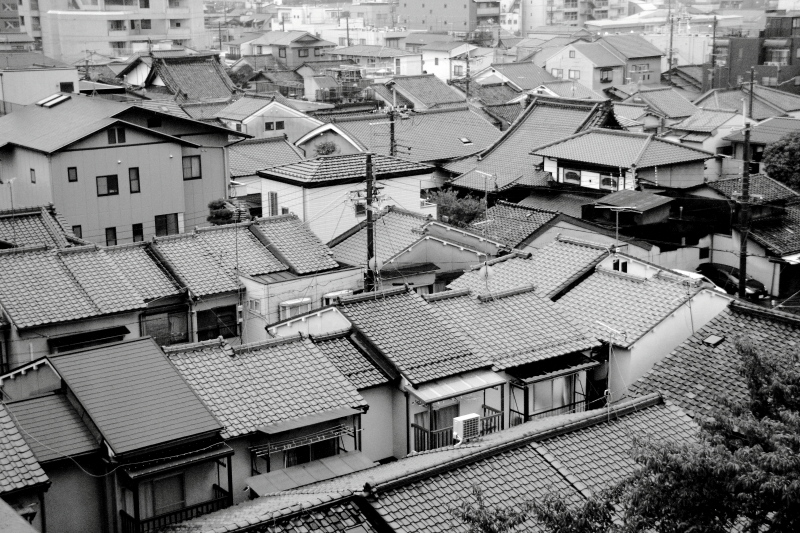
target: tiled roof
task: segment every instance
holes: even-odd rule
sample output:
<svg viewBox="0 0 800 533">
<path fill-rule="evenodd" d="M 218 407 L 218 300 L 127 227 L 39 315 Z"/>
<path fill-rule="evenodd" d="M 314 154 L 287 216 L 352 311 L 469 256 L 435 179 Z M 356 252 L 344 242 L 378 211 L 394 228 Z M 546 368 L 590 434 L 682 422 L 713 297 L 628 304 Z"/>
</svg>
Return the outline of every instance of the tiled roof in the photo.
<svg viewBox="0 0 800 533">
<path fill-rule="evenodd" d="M 236 63 L 246 63 L 254 72 L 265 70 L 281 68 L 281 65 L 277 59 L 271 54 L 262 54 L 258 55 L 243 55 Z"/>
<path fill-rule="evenodd" d="M 567 193 L 559 191 L 550 191 L 534 190 L 529 196 L 518 202 L 520 206 L 561 213 L 578 218 L 582 217 L 582 206 L 594 201 L 596 197 L 577 194 Z"/>
<path fill-rule="evenodd" d="M 152 338 L 148 337 L 49 357 L 51 363 L 102 435 L 104 440 L 115 454 L 123 454 L 219 431 L 220 425 L 166 359 Z"/>
<path fill-rule="evenodd" d="M 800 194 L 787 186 L 763 174 L 751 175 L 750 180 L 749 191 L 750 195 L 757 195 L 763 197 L 763 202 L 771 202 L 779 200 L 784 200 L 797 199 Z M 742 189 L 741 182 L 741 178 L 737 177 L 708 182 L 708 186 L 718 191 L 731 200 L 736 195 L 741 194 Z"/>
<path fill-rule="evenodd" d="M 555 78 L 542 68 L 532 62 L 520 62 L 518 63 L 500 63 L 492 64 L 490 68 L 506 77 L 510 83 L 514 84 L 522 90 L 527 90 L 535 88 L 545 82 L 554 80 Z"/>
<path fill-rule="evenodd" d="M 767 145 L 776 142 L 786 135 L 800 130 L 800 119 L 784 117 L 773 117 L 751 126 L 750 142 L 754 143 Z M 726 140 L 738 142 L 744 142 L 744 135 L 743 131 L 739 131 L 725 137 Z"/>
<path fill-rule="evenodd" d="M 643 58 L 648 57 L 660 57 L 666 54 L 641 36 L 636 34 L 631 35 L 613 35 L 603 36 L 598 42 L 605 46 L 609 47 L 622 56 L 627 59 Z"/>
<path fill-rule="evenodd" d="M 525 207 L 505 201 L 498 201 L 495 205 L 488 209 L 486 215 L 472 225 L 474 231 L 485 231 L 487 236 L 500 241 L 512 247 L 517 247 L 538 229 L 557 216 L 556 212 L 546 211 Z"/>
<path fill-rule="evenodd" d="M 341 334 L 312 337 L 312 341 L 319 349 L 353 385 L 356 389 L 361 390 L 390 382 L 389 378 L 381 372 L 376 365 L 351 342 L 349 332 Z"/>
<path fill-rule="evenodd" d="M 132 284 L 145 301 L 154 300 L 168 296 L 179 294 L 179 288 L 174 280 L 164 271 L 158 265 L 148 252 L 144 243 L 136 243 L 105 248 L 105 253 L 114 263 L 119 270 Z"/>
<path fill-rule="evenodd" d="M 420 215 L 399 210 L 389 210 L 378 217 L 374 223 L 375 237 L 377 244 L 375 256 L 381 261 L 385 262 L 421 238 L 421 228 L 429 219 Z M 367 250 L 367 233 L 365 224 L 358 224 L 350 234 L 344 233 L 343 238 L 331 243 L 335 259 L 340 262 L 355 266 L 366 264 Z"/>
<path fill-rule="evenodd" d="M 273 82 L 280 86 L 299 87 L 303 87 L 303 79 L 301 75 L 294 71 L 266 71 L 261 74 L 264 78 Z"/>
<path fill-rule="evenodd" d="M 0 303 L 18 328 L 23 328 L 145 308 L 145 298 L 104 251 L 90 246 L 52 251 L 37 250 L 25 252 L 0 252 L 0 269 L 3 273 L 3 281 L 0 285 Z"/>
<path fill-rule="evenodd" d="M 670 126 L 671 129 L 683 131 L 711 133 L 732 119 L 736 118 L 738 114 L 731 111 L 711 109 L 701 109 L 682 121 Z M 800 119 L 798 123 L 800 126 Z"/>
<path fill-rule="evenodd" d="M 154 241 L 154 249 L 163 256 L 194 295 L 201 296 L 238 290 L 238 279 L 235 273 L 237 267 L 244 274 L 257 275 L 286 270 L 287 269 L 249 230 L 248 225 L 229 225 L 202 229 L 194 233 L 158 238 Z"/>
<path fill-rule="evenodd" d="M 40 462 L 62 459 L 64 455 L 75 456 L 99 450 L 100 445 L 64 394 L 57 393 L 10 403 L 6 406 L 15 416 L 21 427 L 25 428 L 23 436 Z"/>
<path fill-rule="evenodd" d="M 4 404 L 0 404 L 0 461 L 0 494 L 45 484 L 50 480 L 42 469 L 33 453 L 27 444 Z"/>
<path fill-rule="evenodd" d="M 785 215 L 776 219 L 753 223 L 750 229 L 750 237 L 770 251 L 780 256 L 794 254 L 800 251 L 800 206 L 795 205 L 786 208 Z"/>
<path fill-rule="evenodd" d="M 409 98 L 415 99 L 423 103 L 426 108 L 433 109 L 441 105 L 465 103 L 465 98 L 442 81 L 433 74 L 409 76 L 398 76 L 391 78 L 395 83 L 395 89 Z"/>
<path fill-rule="evenodd" d="M 753 94 L 753 106 L 752 117 L 757 120 L 762 120 L 787 114 L 790 112 L 800 110 L 800 96 L 773 88 L 756 85 Z M 744 99 L 749 102 L 750 96 L 749 88 L 744 87 L 732 89 L 714 89 L 703 94 L 695 100 L 695 105 L 707 108 L 724 109 L 738 112 L 742 107 L 742 100 Z"/>
<path fill-rule="evenodd" d="M 800 341 L 800 320 L 784 313 L 754 308 L 750 305 L 734 303 L 680 345 L 638 380 L 630 386 L 629 395 L 638 396 L 657 391 L 686 411 L 691 416 L 703 416 L 711 414 L 712 409 L 720 406 L 720 399 L 727 397 L 735 401 L 747 400 L 749 396 L 746 379 L 738 372 L 741 364 L 735 344 L 736 340 L 742 337 L 748 337 L 761 353 L 770 354 L 790 365 Z M 713 335 L 722 339 L 718 345 L 703 342 Z"/>
<path fill-rule="evenodd" d="M 572 98 L 598 100 L 604 100 L 604 96 L 595 92 L 574 80 L 557 80 L 544 83 L 543 86 L 553 92 L 558 96 L 566 98 Z"/>
<path fill-rule="evenodd" d="M 390 291 L 375 292 L 342 299 L 340 310 L 359 332 L 364 336 L 414 385 L 488 366 L 488 364 L 470 350 L 459 331 L 430 308 L 423 299 L 411 291 L 397 289 Z"/>
<path fill-rule="evenodd" d="M 463 47 L 469 47 L 471 44 L 459 41 L 434 41 L 423 46 L 422 49 L 424 51 L 451 51 Z"/>
<path fill-rule="evenodd" d="M 43 207 L 21 208 L 0 211 L 0 241 L 11 244 L 17 247 L 36 246 L 44 246 L 56 248 L 64 248 L 72 245 L 75 237 L 65 226 L 52 207 L 44 206 Z"/>
<path fill-rule="evenodd" d="M 243 120 L 253 115 L 274 101 L 270 96 L 266 98 L 254 95 L 245 95 L 223 108 L 214 115 L 215 118 L 234 120 Z"/>
<path fill-rule="evenodd" d="M 419 113 L 415 112 L 395 122 L 395 131 L 398 157 L 408 160 L 422 162 L 434 162 L 473 154 L 487 147 L 499 138 L 500 132 L 487 120 L 465 106 L 439 109 Z M 331 120 L 335 125 L 356 139 L 365 148 L 379 154 L 388 155 L 390 146 L 389 133 L 390 126 L 388 120 L 376 120 L 375 115 L 370 114 L 366 116 L 341 118 Z M 462 142 L 462 138 L 469 139 L 468 143 Z"/>
<path fill-rule="evenodd" d="M 320 241 L 318 237 L 293 214 L 256 219 L 255 227 L 265 235 L 276 251 L 291 269 L 298 274 L 305 274 L 338 268 L 338 263 L 332 258 L 333 252 Z"/>
<path fill-rule="evenodd" d="M 787 112 L 800 110 L 800 95 L 795 94 L 771 87 L 767 87 L 760 85 L 755 85 L 753 91 L 755 96 Z M 746 87 L 745 89 L 749 95 L 749 91 Z"/>
<path fill-rule="evenodd" d="M 230 104 L 227 100 L 223 101 L 210 103 L 200 102 L 190 102 L 181 104 L 181 108 L 186 115 L 196 120 L 211 121 L 216 121 L 215 115 Z"/>
<path fill-rule="evenodd" d="M 564 295 L 557 303 L 559 307 L 572 315 L 574 319 L 589 329 L 594 337 L 622 347 L 628 347 L 634 344 L 637 340 L 697 293 L 699 289 L 690 287 L 677 278 L 661 273 L 647 280 L 598 268 L 596 272 Z"/>
<path fill-rule="evenodd" d="M 366 155 L 361 153 L 347 155 L 321 156 L 311 159 L 270 168 L 258 173 L 265 177 L 277 177 L 299 183 L 335 182 L 345 180 L 354 180 L 363 179 L 366 175 Z M 376 179 L 384 179 L 398 175 L 416 175 L 433 172 L 431 167 L 396 157 L 374 154 L 372 158 L 373 164 L 373 174 Z"/>
<path fill-rule="evenodd" d="M 204 101 L 218 99 L 229 99 L 236 91 L 236 87 L 225 71 L 216 55 L 201 54 L 181 57 L 163 57 L 154 59 L 153 70 L 162 80 L 169 91 L 179 97 L 179 101 Z"/>
<path fill-rule="evenodd" d="M 597 265 L 609 253 L 606 248 L 592 243 L 586 243 L 566 238 L 560 238 L 533 252 L 529 258 L 523 255 L 509 255 L 490 261 L 491 275 L 488 281 L 480 274 L 480 267 L 474 267 L 448 285 L 451 290 L 468 289 L 478 294 L 499 293 L 527 285 L 534 285 L 536 294 L 544 297 L 552 298 Z"/>
<path fill-rule="evenodd" d="M 251 139 L 234 144 L 228 148 L 230 173 L 232 177 L 254 176 L 258 170 L 275 166 L 302 161 L 303 157 L 292 144 L 283 135 L 265 138 Z"/>
<path fill-rule="evenodd" d="M 288 31 L 269 31 L 264 33 L 258 38 L 259 44 L 270 45 L 288 45 L 303 38 L 311 38 L 305 40 L 308 42 L 313 42 L 315 46 L 320 46 L 333 45 L 333 43 L 319 39 L 309 32 L 300 30 L 292 30 Z"/>
<path fill-rule="evenodd" d="M 378 45 L 356 45 L 354 46 L 346 47 L 334 49 L 329 52 L 331 55 L 350 56 L 373 57 L 387 58 L 392 57 L 400 57 L 420 54 L 404 50 L 386 47 Z"/>
<path fill-rule="evenodd" d="M 252 433 L 259 427 L 343 408 L 359 409 L 366 406 L 366 402 L 347 379 L 319 350 L 311 341 L 298 336 L 235 347 L 219 340 L 166 348 L 169 360 L 224 427 L 223 438 L 229 438 Z"/>
<path fill-rule="evenodd" d="M 474 351 L 493 364 L 495 370 L 503 370 L 572 353 L 591 349 L 599 344 L 549 300 L 536 294 L 529 283 L 503 292 L 487 292 L 485 286 L 481 291 L 483 295 L 475 299 L 468 290 L 431 295 L 425 298 L 432 307 L 459 329 L 469 341 Z"/>
<path fill-rule="evenodd" d="M 637 121 L 643 117 L 646 113 L 646 105 L 644 104 L 625 103 L 619 102 L 614 102 L 613 104 L 614 115 L 618 118 L 622 117 L 632 121 Z"/>
<path fill-rule="evenodd" d="M 506 103 L 520 95 L 520 91 L 506 83 L 492 84 L 483 84 L 471 81 L 469 86 L 470 98 L 477 98 L 486 105 L 498 105 Z M 461 79 L 451 81 L 453 87 L 457 88 L 464 94 L 466 90 L 466 81 Z"/>
<path fill-rule="evenodd" d="M 588 58 L 595 68 L 625 66 L 625 61 L 610 51 L 599 42 L 588 43 L 584 42 L 577 42 L 572 45 L 577 51 Z"/>
<path fill-rule="evenodd" d="M 596 205 L 603 205 L 621 207 L 626 207 L 633 211 L 643 212 L 663 205 L 672 201 L 672 198 L 644 191 L 628 190 L 621 190 L 607 195 L 593 202 Z"/>
<path fill-rule="evenodd" d="M 476 170 L 496 176 L 498 182 L 498 186 L 515 181 L 522 177 L 529 181 L 542 180 L 542 174 L 535 169 L 542 161 L 541 157 L 529 154 L 532 148 L 562 139 L 583 129 L 595 126 L 602 126 L 610 111 L 599 102 L 570 100 L 547 97 L 536 97 L 528 107 L 499 139 L 480 154 L 480 160 L 473 157 L 459 162 L 457 170 L 464 174 Z M 483 190 L 483 177 L 479 188 Z M 448 166 L 449 171 L 457 168 Z"/>
<path fill-rule="evenodd" d="M 369 86 L 369 90 L 373 91 L 374 93 L 385 101 L 391 104 L 391 103 L 396 101 L 397 106 L 406 106 L 410 108 L 414 108 L 414 104 L 409 100 L 405 98 L 402 94 L 394 93 L 382 83 L 377 83 Z"/>
<path fill-rule="evenodd" d="M 649 89 L 642 87 L 622 103 L 645 103 L 656 112 L 668 118 L 674 118 L 689 117 L 695 114 L 699 110 L 696 106 L 671 87 Z"/>
<path fill-rule="evenodd" d="M 708 152 L 661 139 L 649 134 L 599 129 L 592 129 L 544 146 L 534 147 L 533 153 L 540 156 L 582 162 L 626 169 L 630 168 L 635 164 L 637 169 L 660 166 L 679 164 L 691 161 L 711 159 L 714 155 Z"/>
<path fill-rule="evenodd" d="M 520 103 L 507 103 L 505 104 L 499 104 L 485 105 L 483 111 L 494 117 L 506 122 L 507 125 L 512 124 L 526 108 Z"/>
</svg>

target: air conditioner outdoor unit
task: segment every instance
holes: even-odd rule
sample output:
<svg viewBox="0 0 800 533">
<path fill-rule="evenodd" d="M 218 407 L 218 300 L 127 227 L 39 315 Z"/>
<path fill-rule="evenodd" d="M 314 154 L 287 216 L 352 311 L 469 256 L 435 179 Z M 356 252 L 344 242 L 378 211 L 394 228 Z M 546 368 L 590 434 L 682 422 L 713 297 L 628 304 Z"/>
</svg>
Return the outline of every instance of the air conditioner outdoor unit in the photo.
<svg viewBox="0 0 800 533">
<path fill-rule="evenodd" d="M 457 435 L 463 441 L 480 436 L 480 416 L 475 413 L 465 415 L 453 418 L 453 436 Z"/>
</svg>

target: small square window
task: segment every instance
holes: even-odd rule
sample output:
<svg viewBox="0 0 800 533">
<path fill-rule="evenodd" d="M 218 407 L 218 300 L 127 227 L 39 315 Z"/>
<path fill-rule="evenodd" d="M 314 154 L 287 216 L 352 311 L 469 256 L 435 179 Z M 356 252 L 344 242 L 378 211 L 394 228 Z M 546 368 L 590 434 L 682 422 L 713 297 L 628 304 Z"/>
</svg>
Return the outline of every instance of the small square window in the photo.
<svg viewBox="0 0 800 533">
<path fill-rule="evenodd" d="M 157 237 L 177 234 L 179 233 L 178 220 L 178 213 L 173 214 L 161 215 L 155 216 L 155 229 Z"/>
<path fill-rule="evenodd" d="M 279 57 L 281 58 L 285 58 L 286 56 L 286 48 L 282 48 L 279 48 Z"/>
<path fill-rule="evenodd" d="M 199 179 L 202 177 L 201 172 L 201 161 L 200 156 L 187 156 L 183 158 L 183 179 L 186 180 Z"/>
<path fill-rule="evenodd" d="M 73 234 L 78 238 L 82 238 L 82 226 L 80 225 L 73 225 L 71 229 Z"/>
<path fill-rule="evenodd" d="M 299 49 L 298 52 L 299 57 L 308 57 L 309 55 L 309 50 L 306 48 L 301 48 L 303 49 Z"/>
<path fill-rule="evenodd" d="M 96 177 L 97 193 L 98 196 L 119 195 L 118 180 L 117 175 L 110 175 L 108 176 L 100 176 Z"/>
<path fill-rule="evenodd" d="M 703 248 L 699 248 L 699 259 L 706 259 L 710 258 L 710 248 L 708 247 L 701 247 Z"/>
<path fill-rule="evenodd" d="M 150 128 L 157 128 L 162 126 L 162 118 L 158 116 L 153 116 L 155 117 L 148 117 L 147 122 L 147 127 Z"/>
<path fill-rule="evenodd" d="M 285 128 L 285 124 L 284 121 L 276 121 L 275 124 L 275 129 L 278 130 L 282 130 Z"/>
<path fill-rule="evenodd" d="M 275 128 L 275 124 L 272 122 L 265 122 L 264 127 L 265 131 L 273 131 Z"/>
<path fill-rule="evenodd" d="M 68 167 L 68 182 L 77 182 L 78 180 L 77 168 L 75 167 Z"/>
<path fill-rule="evenodd" d="M 31 183 L 35 184 L 36 182 L 36 173 L 35 169 L 30 169 L 30 177 Z"/>
<path fill-rule="evenodd" d="M 72 82 L 61 82 L 60 81 L 59 86 L 60 87 L 59 92 L 66 93 L 73 93 L 74 91 L 74 83 Z"/>
<path fill-rule="evenodd" d="M 132 226 L 133 242 L 141 242 L 144 240 L 143 229 L 143 224 L 139 223 L 140 224 L 133 224 Z"/>
<path fill-rule="evenodd" d="M 140 193 L 140 186 L 139 167 L 133 167 L 129 169 L 129 173 L 130 193 Z"/>
<path fill-rule="evenodd" d="M 116 230 L 115 226 L 110 228 L 106 228 L 105 231 L 106 242 L 106 246 L 113 246 L 117 244 L 117 239 Z"/>
<path fill-rule="evenodd" d="M 571 51 L 573 50 L 569 51 L 569 58 L 573 58 L 577 57 L 575 55 L 575 51 Z"/>
<path fill-rule="evenodd" d="M 571 79 L 576 80 L 580 78 L 580 71 L 578 70 L 570 70 L 569 69 L 568 74 L 569 79 Z"/>
<path fill-rule="evenodd" d="M 108 131 L 108 144 L 116 144 L 125 143 L 126 139 L 125 132 L 124 128 L 110 128 Z"/>
</svg>

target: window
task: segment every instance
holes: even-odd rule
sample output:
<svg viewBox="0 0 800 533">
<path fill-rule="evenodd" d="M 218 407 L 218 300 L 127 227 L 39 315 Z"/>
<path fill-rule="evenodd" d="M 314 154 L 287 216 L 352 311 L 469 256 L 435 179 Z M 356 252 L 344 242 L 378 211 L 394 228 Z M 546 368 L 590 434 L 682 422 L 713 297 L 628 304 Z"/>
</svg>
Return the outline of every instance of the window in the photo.
<svg viewBox="0 0 800 533">
<path fill-rule="evenodd" d="M 439 58 L 435 58 L 434 61 L 435 65 L 438 66 L 439 64 Z"/>
<path fill-rule="evenodd" d="M 283 320 L 304 314 L 311 310 L 311 298 L 307 297 L 281 302 L 279 305 L 279 320 Z"/>
<path fill-rule="evenodd" d="M 320 48 L 314 48 L 314 56 L 321 56 L 322 54 L 322 49 Z"/>
<path fill-rule="evenodd" d="M 150 19 L 143 19 L 141 20 L 140 21 L 140 28 L 143 29 L 148 29 L 146 30 L 152 29 L 152 23 Z"/>
<path fill-rule="evenodd" d="M 179 234 L 178 213 L 173 214 L 159 215 L 155 216 L 155 224 L 156 236 L 163 236 Z"/>
<path fill-rule="evenodd" d="M 356 203 L 355 206 L 355 216 L 357 217 L 366 216 L 366 205 L 363 203 Z"/>
<path fill-rule="evenodd" d="M 464 74 L 464 67 L 460 65 L 455 65 L 454 68 L 454 76 L 463 76 Z"/>
<path fill-rule="evenodd" d="M 147 482 L 141 483 L 141 512 L 143 517 L 152 517 L 182 509 L 186 506 L 185 497 L 184 477 L 182 473 L 176 475 L 172 475 Z"/>
<path fill-rule="evenodd" d="M 276 121 L 275 124 L 275 129 L 277 130 L 281 130 L 285 129 L 285 122 L 283 121 Z"/>
<path fill-rule="evenodd" d="M 286 215 L 290 214 L 289 208 L 285 207 L 281 207 L 281 215 Z"/>
<path fill-rule="evenodd" d="M 77 182 L 78 180 L 77 168 L 75 167 L 68 167 L 68 182 Z"/>
<path fill-rule="evenodd" d="M 624 260 L 614 259 L 612 262 L 612 268 L 614 271 L 618 271 L 623 273 L 627 273 L 628 270 L 627 265 L 628 262 Z"/>
<path fill-rule="evenodd" d="M 186 309 L 178 309 L 170 311 L 142 317 L 143 335 L 152 337 L 159 346 L 165 346 L 182 343 L 189 342 L 188 327 L 188 314 Z"/>
<path fill-rule="evenodd" d="M 129 169 L 129 175 L 130 193 L 141 193 L 140 188 L 139 167 L 133 167 Z"/>
<path fill-rule="evenodd" d="M 110 128 L 108 131 L 108 143 L 111 144 L 125 143 L 126 140 L 124 128 Z"/>
<path fill-rule="evenodd" d="M 563 78 L 563 69 L 558 69 L 555 68 L 551 69 L 551 74 L 555 77 L 560 79 Z"/>
<path fill-rule="evenodd" d="M 148 117 L 147 122 L 147 127 L 150 128 L 157 128 L 162 126 L 162 121 L 161 117 L 157 116 L 153 116 L 155 117 Z"/>
<path fill-rule="evenodd" d="M 770 48 L 766 49 L 765 64 L 769 65 L 780 66 L 787 66 L 789 63 L 790 49 L 773 49 Z"/>
<path fill-rule="evenodd" d="M 285 451 L 284 458 L 284 467 L 288 468 L 292 466 L 308 463 L 308 462 L 321 459 L 326 457 L 330 457 L 336 454 L 336 441 L 333 439 L 328 439 L 308 445 L 296 447 Z"/>
<path fill-rule="evenodd" d="M 121 31 L 125 30 L 125 21 L 121 20 L 113 20 L 109 21 L 109 27 L 110 31 Z"/>
<path fill-rule="evenodd" d="M 308 57 L 309 55 L 309 50 L 306 48 L 302 48 L 298 50 L 298 53 L 299 57 Z"/>
<path fill-rule="evenodd" d="M 284 47 L 280 47 L 279 50 L 279 57 L 281 58 L 285 58 L 286 56 L 286 48 Z"/>
<path fill-rule="evenodd" d="M 149 0 L 139 0 L 139 5 L 140 9 L 148 9 L 150 8 L 150 4 Z"/>
<path fill-rule="evenodd" d="M 570 80 L 571 79 L 575 80 L 580 79 L 580 71 L 578 70 L 574 70 L 570 69 L 568 72 L 568 76 Z"/>
<path fill-rule="evenodd" d="M 347 41 L 345 37 L 340 37 L 339 40 L 339 45 L 342 46 L 347 46 Z"/>
<path fill-rule="evenodd" d="M 618 178 L 610 174 L 600 174 L 600 189 L 607 190 L 618 191 Z"/>
<path fill-rule="evenodd" d="M 708 247 L 703 247 L 699 249 L 699 259 L 706 259 L 710 258 L 710 248 Z"/>
<path fill-rule="evenodd" d="M 605 69 L 600 71 L 600 82 L 603 83 L 608 83 L 612 81 L 613 77 L 613 70 L 607 69 Z"/>
<path fill-rule="evenodd" d="M 581 171 L 577 170 L 564 169 L 563 174 L 565 183 L 571 183 L 575 184 L 580 185 L 581 179 Z"/>
<path fill-rule="evenodd" d="M 20 25 L 23 26 L 25 25 L 25 20 L 24 16 L 21 16 L 19 17 L 20 21 Z"/>
<path fill-rule="evenodd" d="M 117 244 L 116 227 L 105 228 L 105 234 L 106 246 L 113 246 Z"/>
<path fill-rule="evenodd" d="M 268 216 L 278 216 L 278 193 L 274 191 L 270 191 L 268 194 Z"/>
<path fill-rule="evenodd" d="M 72 82 L 60 82 L 59 85 L 59 91 L 63 93 L 70 93 L 74 92 L 74 83 Z"/>
<path fill-rule="evenodd" d="M 71 229 L 72 233 L 78 238 L 82 238 L 82 226 L 80 225 L 73 225 Z"/>
<path fill-rule="evenodd" d="M 201 161 L 200 156 L 186 156 L 182 158 L 183 170 L 183 180 L 200 179 L 201 177 Z"/>
<path fill-rule="evenodd" d="M 198 340 L 202 341 L 216 338 L 220 336 L 226 338 L 238 336 L 237 312 L 235 304 L 234 306 L 220 307 L 205 311 L 201 311 L 197 313 Z"/>
<path fill-rule="evenodd" d="M 573 50 L 569 51 L 569 58 L 575 58 L 575 51 L 571 51 Z"/>
<path fill-rule="evenodd" d="M 99 176 L 96 178 L 97 190 L 97 196 L 119 195 L 118 183 L 118 179 L 117 175 L 109 175 L 107 176 Z"/>
<path fill-rule="evenodd" d="M 30 169 L 30 179 L 31 183 L 35 184 L 36 182 L 36 174 L 35 169 Z"/>
<path fill-rule="evenodd" d="M 359 44 L 362 45 L 366 45 L 367 43 L 366 44 L 366 39 L 359 39 Z"/>
<path fill-rule="evenodd" d="M 577 14 L 578 16 L 577 12 L 565 12 L 563 16 L 563 20 L 566 21 L 577 21 L 578 19 Z"/>
<path fill-rule="evenodd" d="M 132 227 L 133 242 L 141 242 L 144 240 L 143 229 L 143 224 L 139 223 L 137 224 L 133 224 Z"/>
</svg>

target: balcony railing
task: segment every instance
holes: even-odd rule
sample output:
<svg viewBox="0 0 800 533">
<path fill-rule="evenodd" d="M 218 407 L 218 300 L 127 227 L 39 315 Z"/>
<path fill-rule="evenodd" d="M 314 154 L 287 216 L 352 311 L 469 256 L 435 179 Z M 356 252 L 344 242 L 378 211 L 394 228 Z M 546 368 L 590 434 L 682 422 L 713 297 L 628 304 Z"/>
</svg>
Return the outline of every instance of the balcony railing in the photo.
<svg viewBox="0 0 800 533">
<path fill-rule="evenodd" d="M 514 409 L 510 409 L 510 426 L 512 427 L 532 420 L 554 416 L 565 414 L 581 412 L 586 411 L 586 399 L 573 403 L 551 409 L 530 414 L 526 416 L 521 412 Z"/>
<path fill-rule="evenodd" d="M 161 529 L 171 524 L 180 522 L 232 506 L 232 498 L 230 494 L 216 484 L 212 486 L 214 498 L 210 500 L 167 513 L 165 513 L 148 518 L 137 520 L 129 515 L 124 510 L 120 510 L 121 524 L 121 533 L 146 533 Z"/>
<path fill-rule="evenodd" d="M 413 423 L 411 424 L 414 434 L 414 450 L 419 452 L 449 446 L 453 444 L 453 428 L 449 427 L 431 431 Z M 503 428 L 503 413 L 500 411 L 483 404 L 483 415 L 480 419 L 481 436 L 499 431 Z"/>
</svg>

